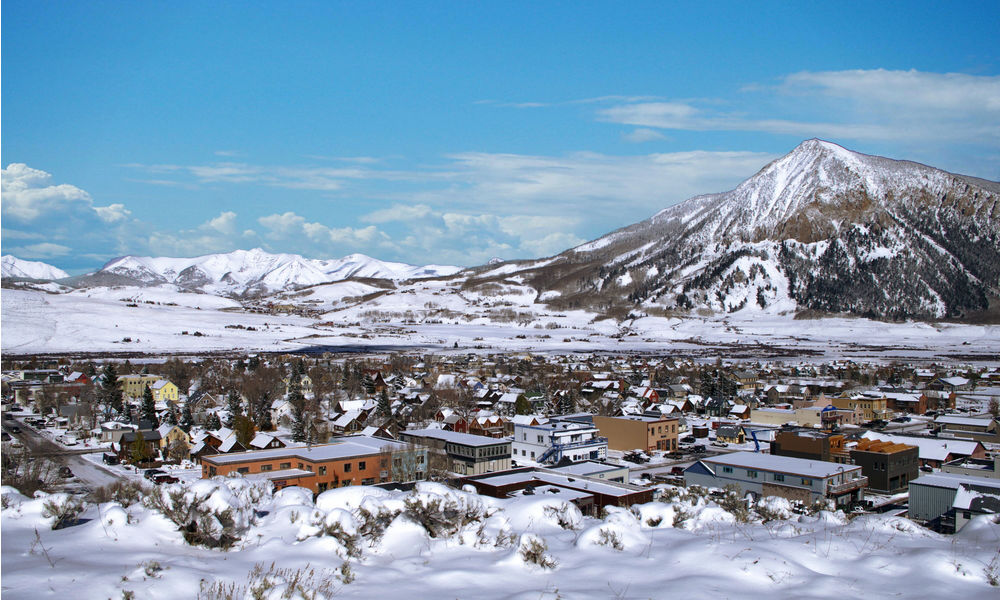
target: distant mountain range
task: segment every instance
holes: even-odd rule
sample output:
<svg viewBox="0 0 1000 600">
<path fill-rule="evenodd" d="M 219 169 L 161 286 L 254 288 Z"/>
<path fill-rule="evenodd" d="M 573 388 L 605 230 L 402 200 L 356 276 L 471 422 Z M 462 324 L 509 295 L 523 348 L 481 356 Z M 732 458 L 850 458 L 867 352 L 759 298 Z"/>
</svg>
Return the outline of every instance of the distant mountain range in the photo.
<svg viewBox="0 0 1000 600">
<path fill-rule="evenodd" d="M 20 259 L 10 255 L 4 255 L 2 258 L 2 277 L 6 278 L 45 280 L 54 280 L 70 277 L 65 271 L 42 262 L 25 260 Z"/>
<path fill-rule="evenodd" d="M 315 260 L 292 254 L 271 254 L 258 248 L 189 258 L 125 256 L 111 260 L 96 272 L 68 279 L 61 283 L 74 287 L 175 285 L 183 290 L 235 297 L 257 295 L 356 278 L 400 280 L 451 275 L 459 271 L 459 267 L 431 265 L 419 266 L 382 261 L 360 254 L 353 254 L 337 260 Z M 4 257 L 4 277 L 26 277 L 18 274 L 28 267 L 14 266 L 29 264 L 33 279 L 59 279 L 69 277 L 65 272 L 42 263 L 30 263 L 10 257 L 12 267 L 8 275 L 8 257 Z"/>
<path fill-rule="evenodd" d="M 497 262 L 471 269 L 386 263 L 359 254 L 325 262 L 288 254 L 270 254 L 258 249 L 190 258 L 125 257 L 113 260 L 97 272 L 62 282 L 75 287 L 173 284 L 185 290 L 235 297 L 253 296 L 348 279 L 371 278 L 398 282 L 418 278 L 449 278 L 436 294 L 453 296 L 457 306 L 476 293 L 486 297 L 507 284 L 534 293 L 535 302 L 556 310 L 583 309 L 609 317 L 743 311 L 840 313 L 887 319 L 991 319 L 1000 314 L 1000 183 L 945 172 L 924 165 L 855 153 L 827 141 L 809 139 L 729 192 L 694 197 L 642 221 L 544 260 Z M 3 277 L 61 278 L 66 274 L 46 265 L 4 257 Z M 394 284 L 379 296 L 399 296 L 395 311 L 406 304 L 405 286 Z"/>
</svg>

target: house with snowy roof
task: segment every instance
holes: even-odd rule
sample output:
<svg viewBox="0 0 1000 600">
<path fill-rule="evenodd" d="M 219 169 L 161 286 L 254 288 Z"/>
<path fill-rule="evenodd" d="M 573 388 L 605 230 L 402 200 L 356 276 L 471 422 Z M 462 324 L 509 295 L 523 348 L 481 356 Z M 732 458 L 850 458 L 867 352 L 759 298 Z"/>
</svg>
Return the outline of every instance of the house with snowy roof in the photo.
<svg viewBox="0 0 1000 600">
<path fill-rule="evenodd" d="M 868 484 L 868 479 L 862 475 L 861 467 L 839 463 L 772 455 L 746 451 L 742 451 L 699 460 L 685 470 L 684 477 L 688 486 L 697 485 L 708 488 L 724 488 L 728 485 L 736 485 L 740 490 L 741 495 L 751 493 L 757 496 L 779 496 L 790 500 L 809 503 L 822 498 L 831 499 L 840 507 L 864 500 L 864 491 Z"/>
</svg>

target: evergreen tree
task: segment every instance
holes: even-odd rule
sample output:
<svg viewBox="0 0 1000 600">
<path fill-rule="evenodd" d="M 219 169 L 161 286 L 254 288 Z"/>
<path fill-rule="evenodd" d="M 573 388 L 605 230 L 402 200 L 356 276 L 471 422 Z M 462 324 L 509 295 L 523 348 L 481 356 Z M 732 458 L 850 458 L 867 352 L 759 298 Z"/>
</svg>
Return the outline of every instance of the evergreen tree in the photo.
<svg viewBox="0 0 1000 600">
<path fill-rule="evenodd" d="M 236 417 L 243 415 L 242 405 L 242 401 L 238 393 L 234 390 L 230 390 L 227 399 L 227 408 L 229 412 L 229 416 L 227 417 L 226 426 L 232 428 L 234 427 Z"/>
<path fill-rule="evenodd" d="M 99 401 L 104 405 L 106 412 L 113 411 L 120 416 L 124 411 L 123 395 L 115 366 L 110 363 L 104 367 L 102 377 L 101 385 L 98 396 Z"/>
<path fill-rule="evenodd" d="M 529 402 L 525 396 L 522 394 L 516 398 L 515 405 L 515 410 L 516 414 L 521 415 L 526 415 L 531 413 L 531 406 Z"/>
<path fill-rule="evenodd" d="M 306 429 L 305 398 L 301 390 L 301 373 L 295 371 L 290 380 L 290 389 L 288 398 L 292 411 L 292 437 L 294 441 L 301 442 L 306 441 Z"/>
<path fill-rule="evenodd" d="M 144 390 L 140 414 L 140 421 L 147 421 L 151 423 L 153 428 L 159 427 L 159 422 L 155 408 L 155 402 L 151 388 L 147 385 Z"/>
<path fill-rule="evenodd" d="M 219 430 L 222 426 L 221 420 L 219 419 L 218 414 L 213 412 L 209 416 L 206 423 L 206 429 L 213 431 Z"/>
<path fill-rule="evenodd" d="M 390 404 L 387 390 L 383 388 L 380 394 L 378 402 L 377 411 L 383 418 L 387 418 L 391 417 L 391 406 Z"/>
<path fill-rule="evenodd" d="M 166 419 L 166 423 L 172 425 L 178 425 L 178 417 L 176 411 L 172 409 L 167 411 Z"/>
<path fill-rule="evenodd" d="M 575 412 L 576 405 L 575 400 L 570 392 L 564 392 L 559 399 L 559 409 L 560 413 L 565 415 Z"/>
<path fill-rule="evenodd" d="M 189 434 L 194 424 L 193 414 L 192 416 L 189 402 L 185 402 L 181 414 L 178 424 L 179 427 L 187 433 Z"/>
<path fill-rule="evenodd" d="M 260 399 L 256 404 L 253 417 L 259 431 L 272 431 L 274 428 L 271 418 L 271 401 L 268 393 L 265 389 Z"/>
</svg>

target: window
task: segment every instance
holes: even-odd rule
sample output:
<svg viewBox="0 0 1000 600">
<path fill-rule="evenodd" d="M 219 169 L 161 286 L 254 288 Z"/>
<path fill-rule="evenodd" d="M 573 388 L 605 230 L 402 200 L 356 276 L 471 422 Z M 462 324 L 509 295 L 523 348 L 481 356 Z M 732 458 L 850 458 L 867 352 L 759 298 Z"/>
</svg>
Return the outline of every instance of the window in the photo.
<svg viewBox="0 0 1000 600">
<path fill-rule="evenodd" d="M 298 462 L 297 464 L 297 468 L 301 470 L 302 470 L 304 466 L 302 462 Z"/>
<path fill-rule="evenodd" d="M 364 461 L 360 461 L 358 465 L 358 470 L 365 470 L 366 468 L 366 462 Z"/>
<path fill-rule="evenodd" d="M 757 478 L 758 476 L 758 471 L 754 470 L 749 470 L 748 468 L 747 472 L 747 476 L 750 478 Z"/>
<path fill-rule="evenodd" d="M 801 484 L 805 486 L 811 486 L 812 484 L 812 480 L 807 478 L 802 478 L 801 480 Z"/>
<path fill-rule="evenodd" d="M 320 466 L 318 470 L 318 475 L 323 476 L 327 474 L 327 467 L 325 466 Z"/>
<path fill-rule="evenodd" d="M 279 465 L 279 469 L 286 470 L 284 469 L 289 469 L 291 468 L 291 464 L 290 462 L 286 462 L 284 463 L 280 463 Z"/>
<path fill-rule="evenodd" d="M 318 484 L 318 490 L 319 492 L 323 492 L 327 490 L 329 484 L 325 482 L 322 482 Z"/>
<path fill-rule="evenodd" d="M 362 480 L 362 485 L 374 485 L 375 483 L 375 478 L 366 478 Z"/>
<path fill-rule="evenodd" d="M 350 463 L 345 463 L 344 466 L 344 472 L 346 473 L 350 473 L 352 470 L 352 464 Z"/>
<path fill-rule="evenodd" d="M 352 485 L 352 480 L 345 480 L 341 482 L 341 487 L 348 487 Z"/>
<path fill-rule="evenodd" d="M 261 472 L 266 472 L 271 471 L 273 466 L 269 464 L 265 464 L 260 467 Z"/>
<path fill-rule="evenodd" d="M 245 474 L 249 473 L 249 468 L 247 467 L 239 467 L 237 470 L 237 472 L 241 474 Z"/>
<path fill-rule="evenodd" d="M 729 473 L 729 474 L 733 473 L 733 468 L 728 466 L 723 466 L 722 468 L 722 472 L 725 473 Z"/>
<path fill-rule="evenodd" d="M 784 474 L 776 473 L 773 476 L 774 481 L 783 482 L 785 478 L 784 479 Z"/>
</svg>

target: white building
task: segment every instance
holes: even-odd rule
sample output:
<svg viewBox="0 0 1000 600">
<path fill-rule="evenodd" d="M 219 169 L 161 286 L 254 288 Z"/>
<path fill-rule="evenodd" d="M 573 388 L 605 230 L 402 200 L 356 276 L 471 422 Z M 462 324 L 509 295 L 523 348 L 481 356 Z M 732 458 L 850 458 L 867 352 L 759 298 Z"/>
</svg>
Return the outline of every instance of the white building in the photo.
<svg viewBox="0 0 1000 600">
<path fill-rule="evenodd" d="M 592 424 L 554 420 L 546 423 L 534 425 L 514 423 L 513 460 L 523 462 L 531 461 L 542 464 L 554 464 L 565 458 L 575 461 L 590 460 L 604 460 L 607 456 L 607 438 L 600 437 L 598 428 Z"/>
</svg>

